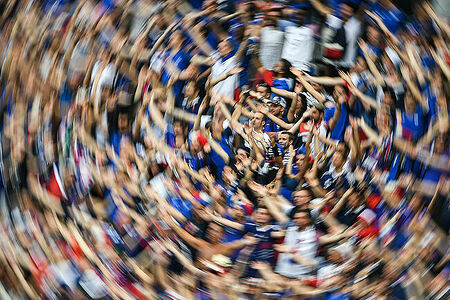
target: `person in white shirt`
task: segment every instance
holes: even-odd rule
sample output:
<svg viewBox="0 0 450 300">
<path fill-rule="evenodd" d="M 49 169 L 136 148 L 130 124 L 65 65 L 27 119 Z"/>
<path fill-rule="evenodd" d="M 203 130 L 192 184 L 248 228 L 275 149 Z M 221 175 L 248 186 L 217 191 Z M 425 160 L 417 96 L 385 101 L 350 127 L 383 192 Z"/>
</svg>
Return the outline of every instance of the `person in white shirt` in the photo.
<svg viewBox="0 0 450 300">
<path fill-rule="evenodd" d="M 353 66 L 355 62 L 356 57 L 358 48 L 357 42 L 361 34 L 361 23 L 354 15 L 355 8 L 355 4 L 350 1 L 341 4 L 341 12 L 344 23 L 345 36 L 346 40 L 346 46 L 344 56 L 340 64 L 342 67 L 349 68 Z"/>
<path fill-rule="evenodd" d="M 215 54 L 217 60 L 212 67 L 211 70 L 210 80 L 213 81 L 220 76 L 233 70 L 239 67 L 242 56 L 247 46 L 248 40 L 246 37 L 235 54 L 233 56 L 233 50 L 232 45 L 230 40 L 226 39 L 219 43 L 218 48 L 218 53 Z M 230 76 L 224 80 L 216 84 L 212 89 L 214 94 L 220 96 L 229 98 L 234 99 L 234 95 L 235 91 L 238 86 L 238 82 L 239 78 L 237 74 L 235 74 Z"/>
<path fill-rule="evenodd" d="M 260 34 L 260 38 L 259 59 L 264 69 L 268 70 L 272 70 L 279 61 L 280 61 L 282 53 L 283 45 L 284 34 L 282 30 L 277 26 L 277 22 L 280 18 L 281 12 L 277 10 L 273 10 L 268 12 L 264 21 L 264 25 L 261 29 Z"/>
<path fill-rule="evenodd" d="M 279 256 L 275 272 L 287 277 L 293 278 L 304 279 L 311 277 L 313 271 L 318 262 L 316 257 L 316 253 L 319 247 L 317 232 L 312 225 L 310 213 L 306 210 L 298 210 L 293 212 L 293 221 L 295 225 L 291 226 L 287 229 L 283 245 L 277 247 L 277 251 L 281 252 Z"/>
<path fill-rule="evenodd" d="M 305 12 L 302 10 L 300 10 L 297 15 L 298 21 L 298 27 L 290 26 L 286 28 L 285 34 L 285 38 L 283 46 L 282 57 L 287 60 L 298 70 L 308 70 L 309 64 L 313 57 L 314 43 L 313 30 L 303 25 L 304 16 Z"/>
</svg>

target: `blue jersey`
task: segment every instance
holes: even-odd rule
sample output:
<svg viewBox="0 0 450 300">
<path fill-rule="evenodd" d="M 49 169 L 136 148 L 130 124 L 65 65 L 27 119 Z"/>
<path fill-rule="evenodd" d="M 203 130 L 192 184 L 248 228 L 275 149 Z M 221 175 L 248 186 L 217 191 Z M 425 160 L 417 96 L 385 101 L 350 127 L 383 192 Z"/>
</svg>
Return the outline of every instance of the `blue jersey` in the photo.
<svg viewBox="0 0 450 300">
<path fill-rule="evenodd" d="M 259 226 L 254 223 L 249 222 L 244 224 L 244 232 L 254 234 L 254 237 L 258 239 L 258 241 L 249 257 L 249 262 L 258 261 L 263 261 L 268 263 L 274 266 L 275 260 L 275 253 L 273 245 L 277 240 L 271 236 L 273 232 L 279 231 L 279 226 L 273 225 Z M 246 273 L 247 276 L 254 276 L 258 273 L 250 267 L 249 267 Z"/>
<path fill-rule="evenodd" d="M 426 129 L 426 115 L 423 111 L 422 107 L 417 104 L 415 112 L 411 115 L 407 115 L 406 111 L 402 111 L 402 130 L 403 128 L 402 137 L 409 141 L 416 141 L 420 139 L 423 135 Z"/>
</svg>

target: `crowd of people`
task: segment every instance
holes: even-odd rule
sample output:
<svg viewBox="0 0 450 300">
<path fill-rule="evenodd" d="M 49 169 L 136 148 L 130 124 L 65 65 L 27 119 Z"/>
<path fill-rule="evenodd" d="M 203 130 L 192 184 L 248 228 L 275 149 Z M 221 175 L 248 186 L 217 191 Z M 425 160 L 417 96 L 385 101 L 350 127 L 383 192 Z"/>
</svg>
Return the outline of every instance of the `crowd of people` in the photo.
<svg viewBox="0 0 450 300">
<path fill-rule="evenodd" d="M 444 299 L 448 299 L 450 206 L 448 108 L 450 70 L 449 25 L 428 2 L 385 0 L 269 0 L 263 1 L 213 0 L 1 0 L 0 35 L 1 82 L 0 179 L 0 299 Z"/>
</svg>

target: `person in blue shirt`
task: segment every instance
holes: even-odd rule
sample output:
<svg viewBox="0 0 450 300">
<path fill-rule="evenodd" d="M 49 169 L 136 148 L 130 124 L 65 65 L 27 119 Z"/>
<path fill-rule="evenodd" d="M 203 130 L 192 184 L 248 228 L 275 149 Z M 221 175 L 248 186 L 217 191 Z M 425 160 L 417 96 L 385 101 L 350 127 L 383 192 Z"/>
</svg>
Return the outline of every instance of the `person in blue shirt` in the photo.
<svg viewBox="0 0 450 300">
<path fill-rule="evenodd" d="M 220 146 L 225 152 L 228 156 L 228 158 L 232 158 L 232 150 L 230 142 L 230 138 L 232 135 L 232 130 L 228 127 L 225 129 L 223 129 L 223 120 L 219 121 L 213 120 L 211 123 L 211 132 L 214 139 Z M 224 158 L 219 155 L 216 151 L 212 150 L 211 151 L 208 156 L 208 164 L 212 172 L 212 175 L 217 178 L 221 178 L 222 173 L 226 164 Z"/>
<path fill-rule="evenodd" d="M 274 96 L 273 98 L 269 100 L 269 102 L 270 108 L 268 114 L 267 112 L 268 117 L 266 118 L 266 122 L 264 128 L 264 132 L 275 133 L 283 130 L 283 128 L 272 120 L 269 116 L 269 113 L 287 123 L 289 123 L 287 119 L 284 115 L 285 110 L 287 104 L 285 100 L 279 96 Z"/>
<path fill-rule="evenodd" d="M 108 126 L 110 142 L 113 148 L 117 155 L 119 155 L 121 141 L 124 138 L 130 137 L 131 125 L 131 119 L 129 109 L 131 108 L 122 106 L 117 108 L 113 111 L 108 114 Z"/>
<path fill-rule="evenodd" d="M 426 130 L 427 122 L 427 113 L 421 105 L 416 102 L 413 96 L 409 90 L 405 93 L 404 103 L 404 107 L 401 114 L 402 118 L 402 138 L 406 140 L 415 142 L 423 136 Z"/>
<path fill-rule="evenodd" d="M 170 64 L 170 66 L 165 67 L 161 77 L 161 80 L 164 85 L 168 85 L 169 82 L 172 76 L 176 76 L 189 67 L 191 57 L 185 50 L 185 44 L 186 40 L 181 31 L 177 30 L 171 35 L 169 40 L 168 47 L 170 48 L 165 55 L 165 65 Z M 173 83 L 173 92 L 176 100 L 175 105 L 180 108 L 183 98 L 182 91 L 185 84 L 185 80 L 180 80 Z M 173 72 L 178 72 L 178 74 L 173 74 Z M 175 70 L 171 69 L 175 68 Z"/>
</svg>

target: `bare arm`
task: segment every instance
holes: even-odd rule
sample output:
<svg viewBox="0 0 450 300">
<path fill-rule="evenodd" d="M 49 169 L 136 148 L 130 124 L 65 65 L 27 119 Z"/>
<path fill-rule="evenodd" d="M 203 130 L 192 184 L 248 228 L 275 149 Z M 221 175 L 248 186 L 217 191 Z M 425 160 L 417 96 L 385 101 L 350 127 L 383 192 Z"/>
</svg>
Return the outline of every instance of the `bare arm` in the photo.
<svg viewBox="0 0 450 300">
<path fill-rule="evenodd" d="M 282 97 L 293 99 L 297 98 L 296 97 L 296 94 L 293 92 L 287 90 L 271 87 L 272 94 L 273 93 L 274 93 Z"/>
<path fill-rule="evenodd" d="M 225 218 L 213 215 L 213 217 L 212 215 L 213 221 L 217 222 L 223 225 L 228 227 L 233 228 L 240 231 L 244 231 L 244 225 L 240 223 L 234 222 Z"/>
<path fill-rule="evenodd" d="M 291 68 L 291 72 L 299 79 L 301 83 L 311 95 L 321 103 L 322 103 L 325 101 L 325 97 L 320 93 L 314 89 L 310 83 L 306 81 L 301 72 L 296 69 L 292 67 Z"/>
<path fill-rule="evenodd" d="M 328 7 L 324 5 L 321 1 L 317 0 L 310 0 L 310 2 L 315 9 L 323 16 L 326 16 L 332 13 L 332 10 Z"/>
<path fill-rule="evenodd" d="M 370 71 L 375 77 L 379 85 L 384 86 L 385 86 L 385 82 L 381 74 L 373 61 L 371 56 L 369 52 L 370 51 L 366 43 L 366 42 L 361 39 L 358 42 L 358 43 L 363 53 Z"/>
<path fill-rule="evenodd" d="M 426 112 L 428 110 L 428 106 L 427 102 L 422 96 L 417 86 L 413 81 L 410 74 L 409 70 L 407 66 L 402 66 L 401 68 L 401 72 L 406 83 L 411 92 L 414 97 L 419 103 Z"/>
</svg>

